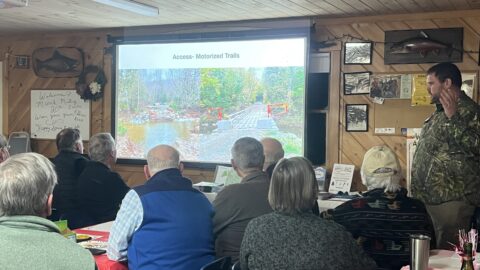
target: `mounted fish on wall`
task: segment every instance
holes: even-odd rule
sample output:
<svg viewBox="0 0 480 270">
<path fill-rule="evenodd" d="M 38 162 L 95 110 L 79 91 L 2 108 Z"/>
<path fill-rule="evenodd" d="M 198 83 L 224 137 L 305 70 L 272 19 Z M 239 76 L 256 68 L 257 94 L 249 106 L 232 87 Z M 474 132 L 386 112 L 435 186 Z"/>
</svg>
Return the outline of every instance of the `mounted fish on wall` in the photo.
<svg viewBox="0 0 480 270">
<path fill-rule="evenodd" d="M 40 48 L 35 50 L 32 55 L 33 70 L 38 77 L 48 78 L 55 77 L 78 77 L 83 72 L 84 66 L 84 57 L 83 53 L 79 48 L 69 47 L 46 47 L 44 48 Z"/>
<path fill-rule="evenodd" d="M 462 62 L 463 54 L 463 28 L 448 28 L 444 29 L 428 29 L 385 31 L 384 64 L 407 64 L 426 63 L 449 62 Z"/>
</svg>

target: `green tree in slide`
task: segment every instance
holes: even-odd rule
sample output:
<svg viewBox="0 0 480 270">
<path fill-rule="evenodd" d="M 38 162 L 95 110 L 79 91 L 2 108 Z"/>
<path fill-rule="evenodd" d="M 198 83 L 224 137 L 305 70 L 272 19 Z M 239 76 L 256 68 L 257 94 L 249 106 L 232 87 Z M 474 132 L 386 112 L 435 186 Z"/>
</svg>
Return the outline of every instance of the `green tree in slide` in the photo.
<svg viewBox="0 0 480 270">
<path fill-rule="evenodd" d="M 238 69 L 226 69 L 206 68 L 200 70 L 200 96 L 201 106 L 206 108 L 213 107 L 220 107 L 224 108 L 226 112 L 231 112 L 236 111 L 252 103 L 257 95 L 259 87 L 254 75 L 254 70 Z"/>
<path fill-rule="evenodd" d="M 139 70 L 128 69 L 130 70 L 119 70 L 120 74 L 119 78 L 122 82 L 123 89 L 119 89 L 118 93 L 119 109 L 122 111 L 126 110 L 130 113 L 139 113 L 147 100 L 147 90 L 144 82 L 141 78 L 139 72 L 141 71 Z"/>
</svg>

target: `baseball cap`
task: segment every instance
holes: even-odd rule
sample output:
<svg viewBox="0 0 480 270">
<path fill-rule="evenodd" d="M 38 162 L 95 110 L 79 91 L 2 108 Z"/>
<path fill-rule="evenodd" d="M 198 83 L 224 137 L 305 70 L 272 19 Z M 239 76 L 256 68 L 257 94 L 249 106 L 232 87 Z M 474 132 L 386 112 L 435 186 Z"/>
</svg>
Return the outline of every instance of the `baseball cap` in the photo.
<svg viewBox="0 0 480 270">
<path fill-rule="evenodd" d="M 385 177 L 392 176 L 400 172 L 400 165 L 395 153 L 388 147 L 384 145 L 379 146 L 375 146 L 371 148 L 365 153 L 364 158 L 361 169 L 362 179 L 363 176 L 372 177 Z"/>
</svg>

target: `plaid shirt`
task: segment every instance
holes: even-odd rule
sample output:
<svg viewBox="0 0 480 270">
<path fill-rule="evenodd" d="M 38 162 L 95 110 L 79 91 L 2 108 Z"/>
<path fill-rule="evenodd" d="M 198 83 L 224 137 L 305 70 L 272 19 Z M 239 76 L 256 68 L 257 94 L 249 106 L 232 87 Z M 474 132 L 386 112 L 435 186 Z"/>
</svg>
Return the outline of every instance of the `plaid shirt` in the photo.
<svg viewBox="0 0 480 270">
<path fill-rule="evenodd" d="M 113 224 L 110 233 L 108 242 L 107 253 L 108 258 L 115 261 L 120 261 L 127 260 L 127 256 L 128 244 L 132 236 L 142 223 L 143 219 L 143 209 L 141 201 L 138 195 L 134 190 L 130 190 L 126 195 L 122 202 L 121 207 Z"/>
</svg>

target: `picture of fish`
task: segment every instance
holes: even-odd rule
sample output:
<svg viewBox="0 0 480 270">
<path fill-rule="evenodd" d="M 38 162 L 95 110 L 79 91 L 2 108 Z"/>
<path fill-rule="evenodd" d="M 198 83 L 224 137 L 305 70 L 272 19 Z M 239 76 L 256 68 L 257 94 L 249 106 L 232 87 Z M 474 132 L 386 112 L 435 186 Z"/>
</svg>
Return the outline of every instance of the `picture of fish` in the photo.
<svg viewBox="0 0 480 270">
<path fill-rule="evenodd" d="M 71 47 L 47 47 L 45 48 L 40 48 L 34 51 L 32 55 L 32 60 L 34 72 L 37 76 L 46 78 L 51 77 L 78 77 L 82 73 L 84 66 L 83 53 L 80 49 Z"/>
<path fill-rule="evenodd" d="M 390 47 L 390 53 L 395 54 L 415 53 L 419 53 L 424 58 L 428 53 L 432 52 L 437 55 L 444 51 L 450 55 L 452 51 L 452 47 L 451 44 L 448 44 L 438 41 L 424 37 L 416 37 L 412 38 L 409 38 L 405 40 L 395 43 Z"/>
<path fill-rule="evenodd" d="M 39 70 L 44 69 L 46 69 L 55 72 L 69 72 L 73 71 L 77 67 L 78 61 L 74 59 L 65 56 L 59 53 L 56 49 L 52 57 L 46 60 L 42 61 L 38 59 L 36 59 L 36 65 Z"/>
<path fill-rule="evenodd" d="M 427 63 L 450 62 L 462 62 L 463 54 L 463 28 L 445 28 L 443 29 L 427 29 L 405 30 L 385 31 L 384 64 L 412 64 Z"/>
</svg>

